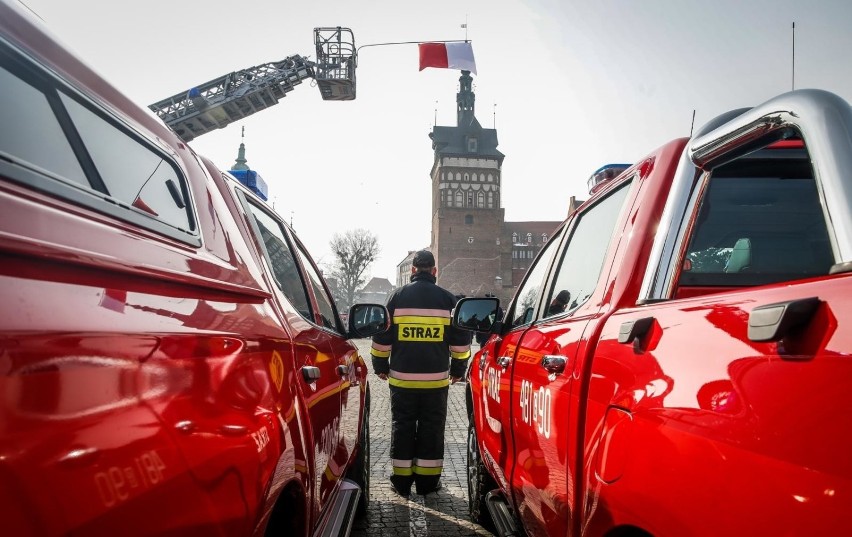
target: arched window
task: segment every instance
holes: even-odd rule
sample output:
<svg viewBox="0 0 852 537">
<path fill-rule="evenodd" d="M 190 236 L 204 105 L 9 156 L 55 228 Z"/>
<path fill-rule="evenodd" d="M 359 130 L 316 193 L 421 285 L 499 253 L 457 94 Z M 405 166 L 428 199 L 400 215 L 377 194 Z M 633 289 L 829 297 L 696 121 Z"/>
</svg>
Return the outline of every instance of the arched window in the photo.
<svg viewBox="0 0 852 537">
<path fill-rule="evenodd" d="M 488 208 L 493 208 L 494 206 L 494 197 L 493 192 L 488 191 L 487 200 Z"/>
<path fill-rule="evenodd" d="M 518 242 L 518 234 L 515 232 L 513 232 L 512 236 L 512 240 L 513 244 Z"/>
<path fill-rule="evenodd" d="M 460 172 L 456 172 L 455 177 L 456 177 L 456 181 L 461 181 L 461 174 Z"/>
<path fill-rule="evenodd" d="M 532 233 L 527 232 L 527 243 L 532 243 Z"/>
<path fill-rule="evenodd" d="M 463 193 L 459 190 L 458 189 L 455 193 L 455 205 L 458 207 L 463 207 L 464 205 L 464 198 Z"/>
<path fill-rule="evenodd" d="M 464 181 L 467 182 L 469 181 L 469 175 L 470 174 L 466 173 L 464 175 Z"/>
<path fill-rule="evenodd" d="M 482 209 L 485 205 L 485 197 L 483 192 L 481 191 L 480 190 L 477 194 L 477 199 L 476 206 Z"/>
<path fill-rule="evenodd" d="M 542 244 L 546 243 L 548 239 L 548 237 L 546 233 L 542 233 L 541 237 L 542 239 Z"/>
<path fill-rule="evenodd" d="M 468 192 L 467 195 L 467 207 L 472 207 L 473 205 L 473 194 L 472 192 Z"/>
</svg>

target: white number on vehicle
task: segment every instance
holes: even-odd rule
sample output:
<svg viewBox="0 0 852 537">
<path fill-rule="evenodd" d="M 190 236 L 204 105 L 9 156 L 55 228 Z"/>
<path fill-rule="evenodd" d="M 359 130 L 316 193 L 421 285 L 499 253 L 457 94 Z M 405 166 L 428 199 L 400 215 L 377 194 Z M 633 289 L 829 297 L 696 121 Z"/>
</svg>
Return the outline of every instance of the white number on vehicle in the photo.
<svg viewBox="0 0 852 537">
<path fill-rule="evenodd" d="M 550 438 L 551 428 L 551 418 L 552 396 L 549 388 L 540 387 L 536 389 L 531 382 L 524 380 L 521 383 L 520 394 L 520 407 L 522 420 L 525 424 L 533 426 L 537 431 L 546 438 Z"/>
</svg>

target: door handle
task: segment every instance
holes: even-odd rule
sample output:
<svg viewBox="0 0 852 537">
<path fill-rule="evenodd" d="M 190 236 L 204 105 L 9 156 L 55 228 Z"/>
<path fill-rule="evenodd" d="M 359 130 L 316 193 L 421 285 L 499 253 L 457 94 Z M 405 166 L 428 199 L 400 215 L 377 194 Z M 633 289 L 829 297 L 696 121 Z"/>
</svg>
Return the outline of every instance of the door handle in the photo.
<svg viewBox="0 0 852 537">
<path fill-rule="evenodd" d="M 544 355 L 541 361 L 541 366 L 550 374 L 560 374 L 564 371 L 567 359 L 563 356 L 557 355 Z"/>
<path fill-rule="evenodd" d="M 623 322 L 620 327 L 618 338 L 618 342 L 623 344 L 628 343 L 635 342 L 642 339 L 646 335 L 653 324 L 654 320 L 654 317 L 647 317 Z"/>
<path fill-rule="evenodd" d="M 321 372 L 319 368 L 314 366 L 302 366 L 301 370 L 304 380 L 308 383 L 312 383 L 321 377 Z"/>
<path fill-rule="evenodd" d="M 504 369 L 506 369 L 510 364 L 512 359 L 508 356 L 500 356 L 496 361 L 498 365 Z"/>
<path fill-rule="evenodd" d="M 764 305 L 753 309 L 749 314 L 748 327 L 748 338 L 753 341 L 758 342 L 778 341 L 797 328 L 803 326 L 809 322 L 817 310 L 821 302 L 817 296 L 807 298 Z"/>
<path fill-rule="evenodd" d="M 487 360 L 488 353 L 487 349 L 485 352 L 484 350 L 480 356 L 479 363 L 479 369 L 481 372 L 484 368 Z"/>
<path fill-rule="evenodd" d="M 347 365 L 338 365 L 336 369 L 338 375 L 342 377 L 347 375 L 349 372 L 349 366 Z"/>
</svg>

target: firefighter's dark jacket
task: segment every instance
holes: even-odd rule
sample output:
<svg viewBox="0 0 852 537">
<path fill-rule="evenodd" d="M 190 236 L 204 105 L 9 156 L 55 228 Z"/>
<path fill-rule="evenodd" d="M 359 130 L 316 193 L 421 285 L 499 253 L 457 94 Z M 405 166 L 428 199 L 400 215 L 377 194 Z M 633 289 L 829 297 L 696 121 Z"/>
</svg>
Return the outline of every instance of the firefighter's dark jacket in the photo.
<svg viewBox="0 0 852 537">
<path fill-rule="evenodd" d="M 389 385 L 404 388 L 440 388 L 449 385 L 448 375 L 455 377 L 463 376 L 470 353 L 470 337 L 467 332 L 450 326 L 451 314 L 456 302 L 456 297 L 448 291 L 436 285 L 436 278 L 430 272 L 417 272 L 411 276 L 411 282 L 397 290 L 389 299 L 387 305 L 392 321 L 390 330 L 374 337 L 371 352 L 373 368 L 376 374 L 387 373 Z"/>
</svg>

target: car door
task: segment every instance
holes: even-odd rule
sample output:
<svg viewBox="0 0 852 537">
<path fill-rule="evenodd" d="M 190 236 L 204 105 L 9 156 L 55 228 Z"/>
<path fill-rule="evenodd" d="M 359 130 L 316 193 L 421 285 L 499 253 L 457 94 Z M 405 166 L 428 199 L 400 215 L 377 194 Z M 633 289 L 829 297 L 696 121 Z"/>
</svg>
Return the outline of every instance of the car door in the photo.
<svg viewBox="0 0 852 537">
<path fill-rule="evenodd" d="M 339 381 L 340 417 L 337 429 L 338 435 L 337 439 L 327 439 L 335 442 L 334 446 L 328 446 L 330 450 L 328 469 L 335 480 L 341 479 L 345 473 L 345 467 L 356 446 L 361 415 L 363 391 L 367 387 L 362 384 L 366 377 L 365 365 L 354 344 L 345 338 L 345 329 L 340 323 L 334 302 L 309 254 L 290 229 L 296 252 L 307 275 L 316 306 L 315 313 L 317 317 L 315 321 L 327 335 L 336 365 L 335 372 Z"/>
<path fill-rule="evenodd" d="M 618 243 L 625 221 L 623 214 L 629 198 L 636 195 L 631 176 L 610 187 L 609 191 L 579 212 L 569 221 L 567 237 L 553 261 L 553 267 L 537 308 L 537 318 L 523 334 L 517 346 L 511 376 L 512 393 L 509 417 L 514 437 L 513 468 L 511 480 L 519 516 L 530 534 L 566 535 L 571 521 L 575 473 L 576 435 L 578 424 L 578 400 L 581 395 L 577 389 L 578 355 L 584 351 L 589 334 L 601 313 L 604 294 L 598 283 L 607 273 L 612 262 L 612 252 Z"/>
<path fill-rule="evenodd" d="M 475 414 L 477 437 L 484 463 L 492 470 L 492 474 L 504 490 L 511 491 L 508 480 L 512 471 L 514 447 L 510 424 L 511 385 L 510 381 L 518 343 L 532 321 L 550 263 L 562 235 L 558 231 L 551 240 L 545 245 L 515 296 L 514 302 L 507 310 L 504 322 L 505 332 L 498 338 L 491 338 L 478 355 L 478 362 L 473 365 L 472 375 L 478 375 L 472 382 L 472 397 L 477 398 L 472 404 L 481 411 Z"/>
<path fill-rule="evenodd" d="M 308 462 L 313 480 L 311 485 L 314 502 L 314 520 L 319 516 L 338 482 L 333 456 L 338 444 L 341 413 L 341 377 L 338 372 L 337 345 L 341 336 L 322 327 L 322 314 L 312 300 L 310 278 L 303 272 L 285 225 L 278 217 L 258 203 L 246 198 L 245 205 L 252 217 L 252 226 L 264 252 L 264 257 L 274 280 L 279 307 L 284 320 L 291 330 L 295 356 L 295 377 L 291 380 L 297 384 L 303 395 L 308 417 L 307 424 Z"/>
<path fill-rule="evenodd" d="M 756 153 L 701 175 L 687 213 L 683 253 L 675 249 L 677 271 L 670 296 L 613 314 L 604 328 L 592 372 L 590 406 L 608 407 L 605 421 L 590 420 L 586 440 L 595 446 L 597 471 L 590 475 L 589 525 L 601 531 L 614 523 L 637 524 L 637 516 L 653 534 L 719 535 L 724 533 L 809 535 L 831 534 L 851 524 L 848 507 L 852 469 L 848 456 L 852 443 L 847 427 L 852 408 L 848 394 L 852 363 L 840 349 L 850 349 L 849 324 L 852 305 L 849 274 L 830 274 L 835 261 L 829 241 L 831 222 L 824 208 L 808 155 L 780 148 Z M 643 323 L 648 330 L 634 339 L 625 338 L 623 327 Z"/>
</svg>

